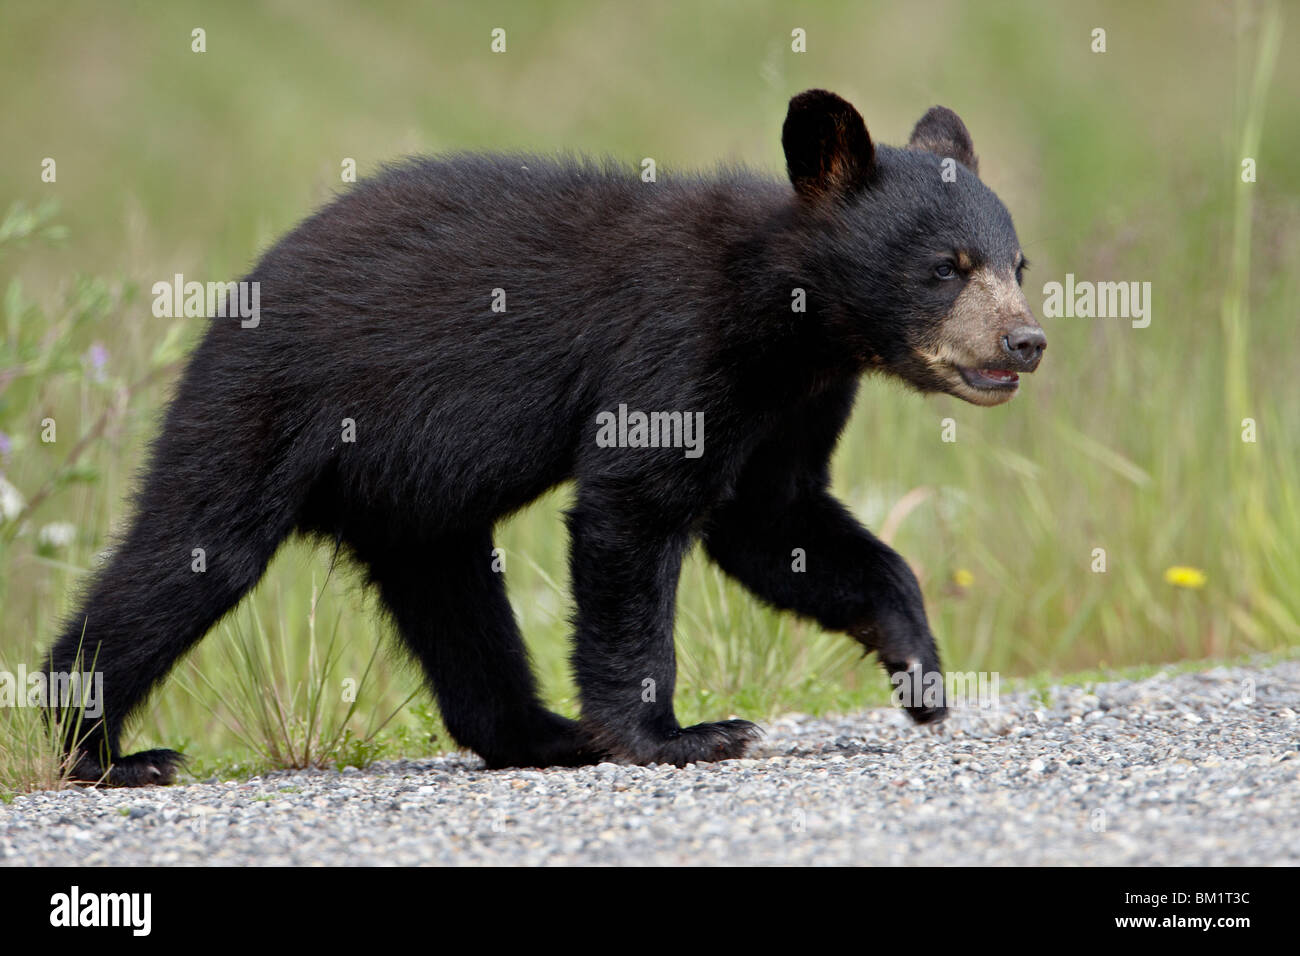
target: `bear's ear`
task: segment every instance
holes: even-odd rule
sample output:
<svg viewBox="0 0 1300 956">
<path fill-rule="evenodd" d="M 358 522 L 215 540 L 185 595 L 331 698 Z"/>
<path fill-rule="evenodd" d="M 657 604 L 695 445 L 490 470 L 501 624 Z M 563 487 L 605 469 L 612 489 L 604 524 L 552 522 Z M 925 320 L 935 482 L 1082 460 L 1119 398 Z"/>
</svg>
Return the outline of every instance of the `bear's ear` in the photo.
<svg viewBox="0 0 1300 956">
<path fill-rule="evenodd" d="M 969 131 L 958 115 L 946 107 L 934 106 L 916 124 L 909 143 L 909 147 L 931 152 L 945 158 L 954 158 L 978 176 L 978 161 Z"/>
<path fill-rule="evenodd" d="M 862 117 L 852 105 L 835 94 L 822 90 L 808 90 L 791 99 L 781 135 L 790 178 L 797 193 L 805 199 L 844 198 L 867 187 L 875 174 L 875 151 Z"/>
</svg>

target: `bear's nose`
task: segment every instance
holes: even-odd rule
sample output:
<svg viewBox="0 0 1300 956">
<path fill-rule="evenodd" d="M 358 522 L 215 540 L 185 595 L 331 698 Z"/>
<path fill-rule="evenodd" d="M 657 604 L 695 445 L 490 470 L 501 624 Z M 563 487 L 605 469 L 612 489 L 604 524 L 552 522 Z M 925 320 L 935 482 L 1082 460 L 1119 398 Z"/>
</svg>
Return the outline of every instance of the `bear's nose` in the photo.
<svg viewBox="0 0 1300 956">
<path fill-rule="evenodd" d="M 1030 371 L 1037 367 L 1047 343 L 1044 331 L 1040 327 L 1025 325 L 1012 330 L 1003 337 L 1003 347 L 1008 354 L 1019 361 L 1024 368 Z"/>
</svg>

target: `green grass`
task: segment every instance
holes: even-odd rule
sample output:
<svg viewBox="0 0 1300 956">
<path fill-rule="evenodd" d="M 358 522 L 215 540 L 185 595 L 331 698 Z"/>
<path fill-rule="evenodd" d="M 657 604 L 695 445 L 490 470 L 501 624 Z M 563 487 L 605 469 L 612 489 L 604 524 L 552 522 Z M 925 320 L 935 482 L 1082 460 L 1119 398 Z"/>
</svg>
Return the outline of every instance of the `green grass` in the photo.
<svg viewBox="0 0 1300 956">
<path fill-rule="evenodd" d="M 1035 679 L 1273 652 L 1300 646 L 1300 390 L 1294 388 L 1300 217 L 1300 59 L 1278 55 L 1292 28 L 1270 4 L 819 4 L 480 4 L 464 8 L 297 1 L 271 7 L 8 2 L 0 14 L 0 216 L 0 352 L 0 476 L 27 502 L 20 519 L 0 522 L 0 670 L 36 665 L 94 562 L 129 517 L 125 502 L 178 366 L 200 325 L 152 317 L 147 289 L 172 274 L 236 279 L 273 239 L 337 190 L 340 160 L 355 157 L 362 174 L 403 153 L 454 148 L 581 149 L 677 169 L 739 159 L 780 174 L 779 126 L 788 96 L 814 84 L 838 90 L 860 106 L 876 139 L 898 143 L 932 102 L 953 106 L 972 129 L 984 176 L 1011 208 L 1032 267 L 1025 285 L 1037 310 L 1043 283 L 1065 277 L 1152 282 L 1154 307 L 1149 329 L 1112 319 L 1045 319 L 1050 346 L 1042 368 L 1009 406 L 986 410 L 868 380 L 834 466 L 836 490 L 871 527 L 885 528 L 919 573 L 948 666 Z M 257 590 L 180 666 L 134 731 L 128 746 L 183 746 L 200 776 L 438 752 L 450 744 L 411 667 L 396 655 L 356 572 L 330 566 L 330 551 L 288 545 Z M 685 720 L 841 710 L 887 701 L 888 685 L 849 641 L 763 609 L 696 554 L 686 563 L 678 606 L 679 714 Z M 501 527 L 510 591 L 550 702 L 576 712 L 568 668 L 562 488 Z M 0 791 L 51 782 L 29 710 L 13 710 L 0 744 Z M 1203 589 L 1171 587 L 1163 572 L 1176 564 L 1204 570 Z M 508 54 L 488 53 L 489 29 L 508 29 Z M 792 27 L 808 30 L 809 53 L 788 52 Z M 208 54 L 188 51 L 193 26 L 208 30 Z M 1088 51 L 1094 26 L 1107 29 L 1108 53 Z M 1258 182 L 1240 182 L 1242 157 L 1257 159 Z M 56 158 L 58 182 L 40 182 L 40 161 Z M 70 525 L 72 541 L 40 536 L 49 525 Z M 1257 421 L 1258 442 L 1240 441 L 1244 417 Z M 942 419 L 956 420 L 958 441 L 940 441 Z M 57 420 L 58 441 L 40 441 L 44 418 Z M 1107 572 L 1091 572 L 1094 548 L 1106 549 Z"/>
</svg>

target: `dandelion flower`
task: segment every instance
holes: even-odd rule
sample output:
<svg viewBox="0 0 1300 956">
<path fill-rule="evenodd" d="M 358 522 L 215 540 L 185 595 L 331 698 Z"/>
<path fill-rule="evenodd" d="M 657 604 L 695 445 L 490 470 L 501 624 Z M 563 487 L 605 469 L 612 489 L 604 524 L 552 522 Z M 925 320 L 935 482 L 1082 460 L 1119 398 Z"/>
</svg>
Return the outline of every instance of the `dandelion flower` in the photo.
<svg viewBox="0 0 1300 956">
<path fill-rule="evenodd" d="M 953 583 L 960 588 L 967 589 L 973 586 L 975 579 L 973 573 L 964 568 L 958 568 L 953 572 L 952 577 Z"/>
<path fill-rule="evenodd" d="M 1205 573 L 1197 568 L 1185 566 L 1173 566 L 1166 569 L 1164 576 L 1165 581 L 1171 585 L 1178 587 L 1192 589 L 1200 589 L 1205 586 L 1207 579 Z"/>
</svg>

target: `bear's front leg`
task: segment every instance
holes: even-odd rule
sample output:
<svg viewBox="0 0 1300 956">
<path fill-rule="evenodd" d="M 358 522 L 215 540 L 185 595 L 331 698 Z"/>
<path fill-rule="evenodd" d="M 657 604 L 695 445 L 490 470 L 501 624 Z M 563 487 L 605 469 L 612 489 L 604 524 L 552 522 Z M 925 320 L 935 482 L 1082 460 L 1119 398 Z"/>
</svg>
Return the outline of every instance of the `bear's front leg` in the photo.
<svg viewBox="0 0 1300 956">
<path fill-rule="evenodd" d="M 740 757 L 760 730 L 748 721 L 733 720 L 682 727 L 672 710 L 676 668 L 673 635 L 676 590 L 682 559 L 691 541 L 689 526 L 652 512 L 650 503 L 631 493 L 597 493 L 591 488 L 579 490 L 579 502 L 568 514 L 571 543 L 571 574 L 576 606 L 573 667 L 580 690 L 583 728 L 594 746 L 612 757 L 638 763 L 667 763 L 675 765 Z"/>
<path fill-rule="evenodd" d="M 910 717 L 919 725 L 943 721 L 947 715 L 944 678 L 934 637 L 927 620 L 919 584 L 912 570 L 899 554 L 872 536 L 870 540 L 875 549 L 875 578 L 864 590 L 871 608 L 845 630 L 869 651 L 875 651 Z"/>
<path fill-rule="evenodd" d="M 902 701 L 913 721 L 924 724 L 941 720 L 947 715 L 938 651 L 928 622 L 918 581 L 903 557 L 862 527 L 824 487 L 825 474 L 743 483 L 741 494 L 716 510 L 705 529 L 705 547 L 721 568 L 769 604 L 815 620 L 824 628 L 846 632 L 875 653 L 901 693 Z"/>
</svg>

